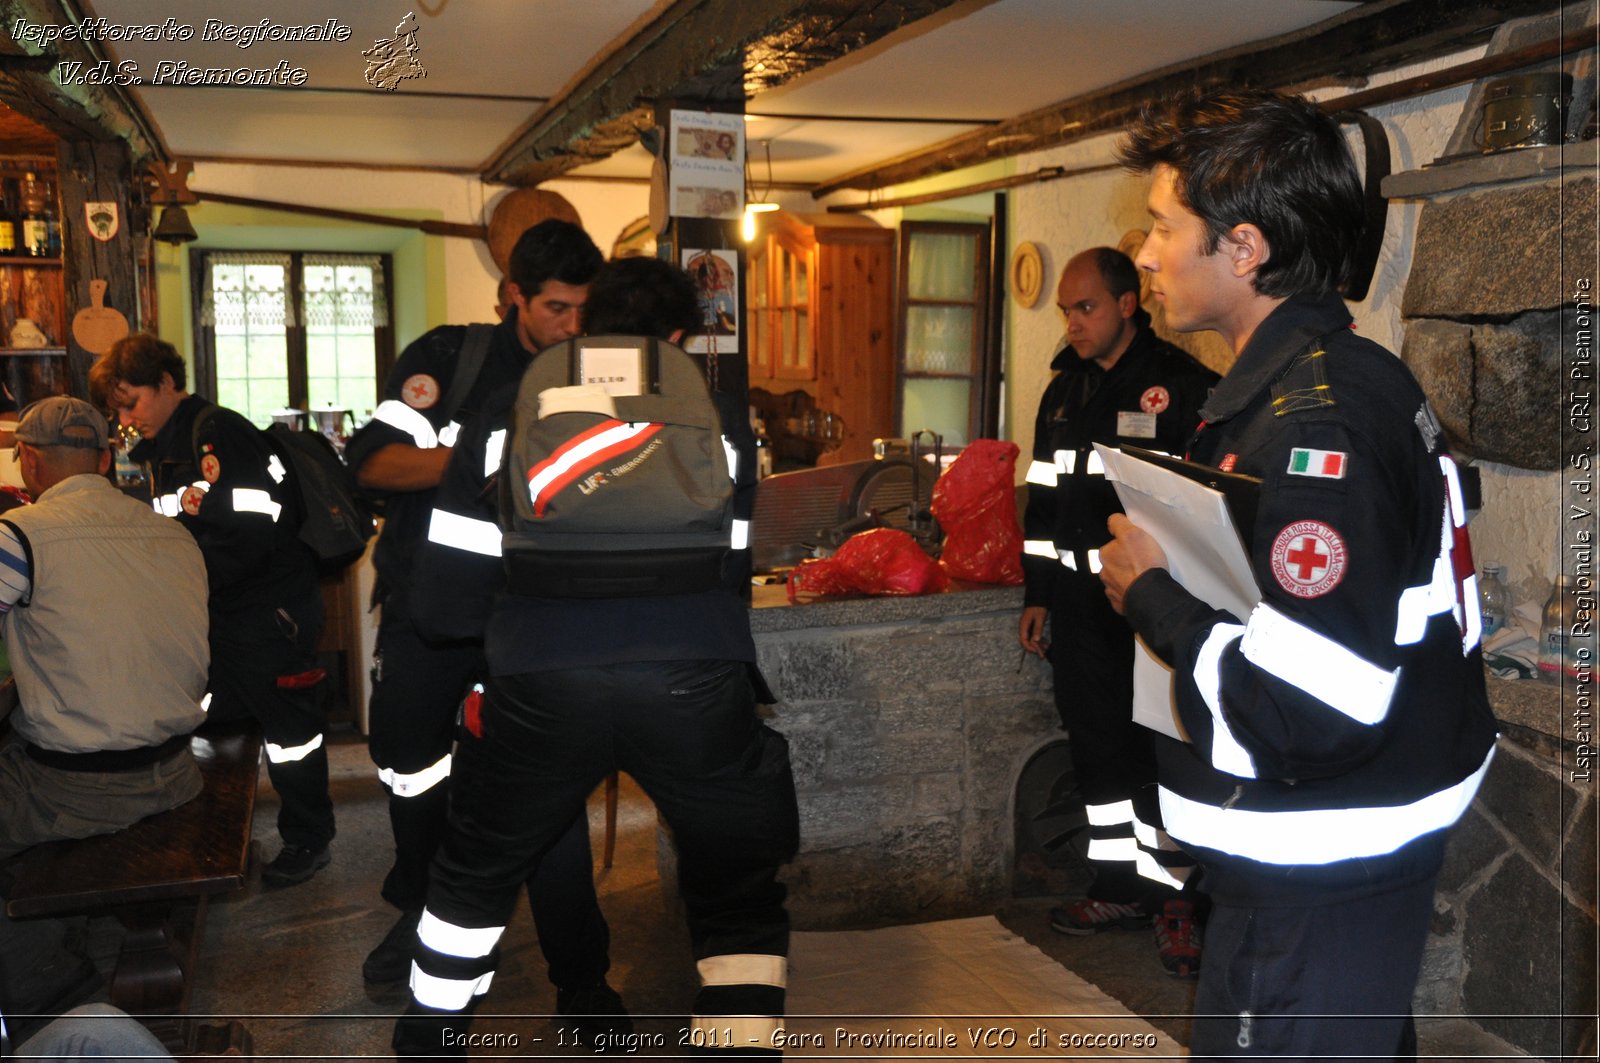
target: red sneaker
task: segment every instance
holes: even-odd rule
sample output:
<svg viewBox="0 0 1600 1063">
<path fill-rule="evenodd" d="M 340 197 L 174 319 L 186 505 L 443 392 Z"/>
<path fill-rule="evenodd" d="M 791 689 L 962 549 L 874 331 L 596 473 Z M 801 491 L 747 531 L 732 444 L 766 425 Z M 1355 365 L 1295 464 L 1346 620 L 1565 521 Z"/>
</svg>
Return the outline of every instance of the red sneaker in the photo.
<svg viewBox="0 0 1600 1063">
<path fill-rule="evenodd" d="M 1188 980 L 1198 978 L 1201 958 L 1201 932 L 1195 921 L 1195 908 L 1191 902 L 1184 900 L 1170 900 L 1164 903 L 1162 914 L 1155 920 L 1155 935 L 1159 958 L 1168 974 L 1175 978 Z"/>
<path fill-rule="evenodd" d="M 1130 929 L 1150 925 L 1151 914 L 1138 905 L 1114 903 L 1090 899 L 1082 899 L 1050 910 L 1051 927 L 1059 932 L 1076 935 L 1089 935 L 1111 929 Z"/>
</svg>

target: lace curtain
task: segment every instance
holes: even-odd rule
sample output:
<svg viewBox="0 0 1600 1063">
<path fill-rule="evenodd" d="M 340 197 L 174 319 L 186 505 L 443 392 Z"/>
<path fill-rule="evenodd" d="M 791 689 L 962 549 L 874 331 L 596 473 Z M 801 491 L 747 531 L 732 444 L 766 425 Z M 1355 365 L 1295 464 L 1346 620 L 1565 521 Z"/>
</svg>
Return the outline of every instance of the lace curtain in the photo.
<svg viewBox="0 0 1600 1063">
<path fill-rule="evenodd" d="M 297 321 L 288 282 L 293 260 L 289 254 L 253 252 L 207 252 L 200 315 L 201 324 L 227 331 L 275 330 L 299 325 L 330 330 L 343 326 L 370 329 L 389 317 L 381 256 L 314 253 L 300 255 L 305 321 Z"/>
</svg>

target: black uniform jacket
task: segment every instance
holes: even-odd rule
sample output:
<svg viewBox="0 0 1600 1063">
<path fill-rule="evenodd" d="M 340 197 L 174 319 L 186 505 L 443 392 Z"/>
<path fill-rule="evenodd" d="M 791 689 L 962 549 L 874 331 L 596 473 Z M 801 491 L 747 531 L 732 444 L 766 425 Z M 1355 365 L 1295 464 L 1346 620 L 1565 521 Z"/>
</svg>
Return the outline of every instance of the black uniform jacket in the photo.
<svg viewBox="0 0 1600 1063">
<path fill-rule="evenodd" d="M 1159 338 L 1145 325 L 1109 371 L 1079 357 L 1071 346 L 1061 349 L 1050 365 L 1057 372 L 1042 397 L 1035 425 L 1033 459 L 1028 472 L 1028 499 L 1025 515 L 1025 605 L 1050 606 L 1054 581 L 1067 555 L 1078 572 L 1090 572 L 1088 553 L 1108 541 L 1107 518 L 1121 511 L 1113 486 L 1106 481 L 1092 444 L 1126 444 L 1181 455 L 1199 422 L 1199 408 L 1218 377 L 1184 352 Z"/>
<path fill-rule="evenodd" d="M 286 481 L 287 470 L 268 444 L 263 433 L 242 416 L 193 394 L 182 400 L 155 438 L 142 440 L 130 453 L 131 459 L 149 466 L 155 508 L 177 518 L 194 536 L 205 560 L 213 612 L 296 601 L 317 591 L 314 555 L 298 538 L 298 501 Z M 194 430 L 195 420 L 205 414 L 198 436 Z"/>
<path fill-rule="evenodd" d="M 382 447 L 398 442 L 426 449 L 454 445 L 461 426 L 499 388 L 517 381 L 531 356 L 521 344 L 516 328 L 516 313 L 513 309 L 495 330 L 476 382 L 452 416 L 442 403 L 451 388 L 458 353 L 465 341 L 467 326 L 456 325 L 437 327 L 408 345 L 387 378 L 383 399 L 371 420 L 356 432 L 346 446 L 346 460 L 354 471 Z M 407 597 L 412 582 L 414 557 L 426 535 L 434 503 L 435 489 L 385 494 L 384 527 L 373 555 L 378 581 L 375 592 L 392 616 L 410 615 Z"/>
<path fill-rule="evenodd" d="M 1351 316 L 1337 296 L 1289 298 L 1265 319 L 1201 412 L 1206 421 L 1189 454 L 1195 460 L 1265 479 L 1249 550 L 1262 600 L 1249 617 L 1232 617 L 1191 596 L 1163 569 L 1149 571 L 1128 589 L 1127 617 L 1148 645 L 1174 667 L 1177 707 L 1192 742 L 1158 741 L 1162 811 L 1167 831 L 1202 858 L 1212 891 L 1237 901 L 1288 903 L 1305 890 L 1378 891 L 1437 869 L 1443 831 L 1464 811 L 1487 768 L 1495 737 L 1478 648 L 1478 615 L 1459 479 L 1422 391 L 1398 357 L 1351 332 Z"/>
</svg>

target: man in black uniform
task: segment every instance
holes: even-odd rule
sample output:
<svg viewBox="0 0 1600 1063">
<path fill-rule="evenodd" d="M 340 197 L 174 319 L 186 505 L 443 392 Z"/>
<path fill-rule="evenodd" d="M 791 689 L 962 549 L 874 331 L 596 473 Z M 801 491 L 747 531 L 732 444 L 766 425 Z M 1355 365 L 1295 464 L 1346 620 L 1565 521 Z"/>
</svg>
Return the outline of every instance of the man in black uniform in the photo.
<svg viewBox="0 0 1600 1063">
<path fill-rule="evenodd" d="M 1159 543 L 1123 516 L 1112 517 L 1102 576 L 1111 602 L 1174 670 L 1176 704 L 1191 742 L 1158 737 L 1160 801 L 1166 829 L 1198 858 L 1214 903 L 1196 1006 L 1192 1056 L 1403 1057 L 1416 1053 L 1409 1013 L 1447 831 L 1472 800 L 1492 756 L 1496 730 L 1484 691 L 1475 586 L 1458 475 L 1422 391 L 1398 357 L 1351 332 L 1352 318 L 1339 296 L 1364 219 L 1360 181 L 1335 122 L 1308 100 L 1255 90 L 1201 89 L 1147 108 L 1134 125 L 1122 156 L 1133 168 L 1155 171 L 1149 201 L 1153 232 L 1137 257 L 1175 329 L 1216 329 L 1237 354 L 1237 362 L 1206 403 L 1191 458 L 1266 480 L 1246 546 L 1262 598 L 1245 618 L 1213 609 L 1171 578 Z"/>
<path fill-rule="evenodd" d="M 1179 455 L 1198 422 L 1198 407 L 1218 378 L 1185 353 L 1155 336 L 1139 303 L 1139 279 L 1131 261 L 1120 251 L 1103 246 L 1077 254 L 1063 269 L 1057 293 L 1068 342 L 1051 364 L 1058 372 L 1045 391 L 1036 421 L 1025 523 L 1025 598 L 1018 634 L 1023 647 L 1052 661 L 1056 706 L 1070 738 L 1074 768 L 1090 821 L 1089 855 L 1096 873 L 1085 898 L 1052 910 L 1052 927 L 1067 934 L 1091 934 L 1105 929 L 1145 925 L 1159 912 L 1158 953 L 1169 972 L 1186 978 L 1197 974 L 1199 957 L 1192 904 L 1176 892 L 1188 870 L 1159 846 L 1154 803 L 1155 766 L 1150 731 L 1132 722 L 1133 633 L 1110 608 L 1098 579 L 1099 549 L 1107 540 L 1106 519 L 1121 509 L 1092 444 L 1128 444 Z M 1048 618 L 1054 640 L 1043 637 Z"/>
<path fill-rule="evenodd" d="M 144 333 L 120 339 L 90 372 L 97 391 L 142 438 L 129 457 L 149 468 L 154 506 L 187 526 L 202 550 L 209 582 L 210 641 L 209 718 L 226 720 L 250 715 L 262 725 L 270 779 L 282 802 L 277 825 L 284 847 L 262 870 L 262 881 L 278 887 L 302 883 L 328 864 L 335 828 L 324 742 L 326 723 L 315 651 L 324 618 L 314 555 L 298 538 L 296 500 L 286 480 L 287 470 L 256 427 L 239 414 L 184 391 L 185 363 L 172 345 Z"/>
<path fill-rule="evenodd" d="M 412 986 L 414 1000 L 395 1028 L 395 1048 L 403 1057 L 464 1054 L 462 1035 L 493 974 L 497 947 L 520 883 L 543 859 L 596 784 L 614 769 L 627 770 L 649 794 L 672 830 L 680 861 L 680 886 L 702 982 L 688 1036 L 695 1048 L 768 1055 L 783 1012 L 789 925 L 776 872 L 798 847 L 798 816 L 786 742 L 755 715 L 755 700 L 772 700 L 758 674 L 743 589 L 748 587 L 748 545 L 733 541 L 739 559 L 722 586 L 650 597 L 558 598 L 506 593 L 497 600 L 486 638 L 489 676 L 480 724 L 461 738 L 448 837 L 435 860 Z M 701 323 L 697 291 L 685 272 L 655 258 L 613 261 L 595 282 L 584 314 L 590 333 L 653 335 L 672 341 Z M 734 514 L 747 518 L 754 485 L 754 442 L 740 400 L 713 392 L 738 494 Z M 482 478 L 485 459 L 465 457 L 467 479 Z"/>
<path fill-rule="evenodd" d="M 457 380 L 458 357 L 470 338 L 465 326 L 437 327 L 407 347 L 388 378 L 385 400 L 347 445 L 347 458 L 362 485 L 386 494 L 385 525 L 374 554 L 382 609 L 370 707 L 370 752 L 387 789 L 396 853 L 382 896 L 402 912 L 399 920 L 363 964 L 364 979 L 376 983 L 400 981 L 409 973 L 426 892 L 428 868 L 445 826 L 458 707 L 483 670 L 482 639 L 442 630 L 437 617 L 419 610 L 414 600 L 418 555 L 426 541 L 448 532 L 433 529 L 434 496 L 461 429 L 497 390 L 516 383 L 533 351 L 577 335 L 589 285 L 604 259 L 581 227 L 550 219 L 527 230 L 513 248 L 503 292 L 511 305 L 492 333 L 473 381 Z M 557 853 L 530 887 L 530 901 L 561 1011 L 593 1014 L 621 1012 L 621 1002 L 606 984 L 608 931 L 595 896 L 586 817 L 574 816 Z"/>
</svg>

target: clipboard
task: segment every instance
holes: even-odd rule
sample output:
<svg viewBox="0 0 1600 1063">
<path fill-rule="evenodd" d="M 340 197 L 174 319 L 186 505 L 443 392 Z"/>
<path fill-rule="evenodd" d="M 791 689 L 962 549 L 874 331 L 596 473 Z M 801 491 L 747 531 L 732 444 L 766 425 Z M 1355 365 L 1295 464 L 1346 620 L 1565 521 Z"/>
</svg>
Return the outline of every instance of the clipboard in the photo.
<svg viewBox="0 0 1600 1063">
<path fill-rule="evenodd" d="M 1225 472 L 1212 466 L 1131 445 L 1123 444 L 1117 448 L 1129 455 L 1197 482 L 1221 494 L 1225 501 L 1239 539 L 1248 552 L 1253 546 L 1253 533 L 1263 482 L 1262 478 L 1236 473 Z"/>
<path fill-rule="evenodd" d="M 1262 598 L 1251 565 L 1247 534 L 1253 527 L 1263 481 L 1132 446 L 1113 447 L 1095 445 L 1128 518 L 1154 537 L 1166 553 L 1169 573 L 1195 597 L 1244 621 Z M 1189 741 L 1173 704 L 1173 672 L 1139 639 L 1134 668 L 1133 721 L 1182 741 Z"/>
</svg>

